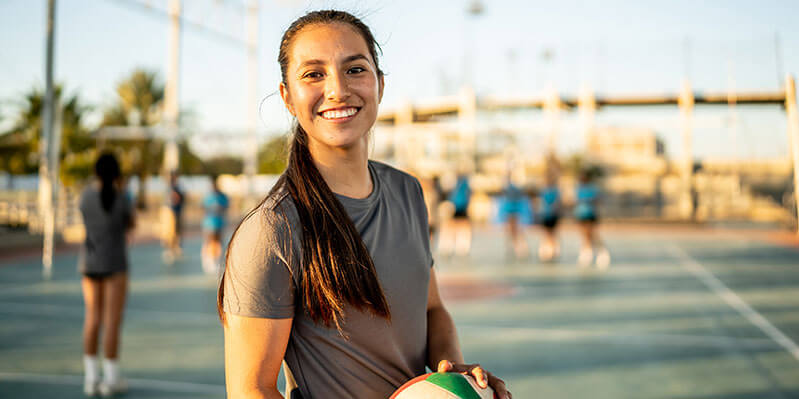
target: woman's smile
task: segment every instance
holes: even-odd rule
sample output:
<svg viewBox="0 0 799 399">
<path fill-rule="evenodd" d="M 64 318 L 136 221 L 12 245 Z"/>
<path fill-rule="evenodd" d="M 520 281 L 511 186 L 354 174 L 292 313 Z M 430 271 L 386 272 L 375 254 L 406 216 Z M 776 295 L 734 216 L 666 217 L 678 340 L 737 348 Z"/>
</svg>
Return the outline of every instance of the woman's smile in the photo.
<svg viewBox="0 0 799 399">
<path fill-rule="evenodd" d="M 324 120 L 335 123 L 344 123 L 354 119 L 360 110 L 360 107 L 348 106 L 343 106 L 345 107 L 328 108 L 318 113 Z"/>
</svg>

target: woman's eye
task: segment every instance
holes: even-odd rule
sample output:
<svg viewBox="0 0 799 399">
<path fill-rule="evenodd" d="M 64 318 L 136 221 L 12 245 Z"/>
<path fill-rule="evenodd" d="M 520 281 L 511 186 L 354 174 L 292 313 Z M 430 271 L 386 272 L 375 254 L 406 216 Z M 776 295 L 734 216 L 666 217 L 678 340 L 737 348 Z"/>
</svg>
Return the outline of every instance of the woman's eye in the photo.
<svg viewBox="0 0 799 399">
<path fill-rule="evenodd" d="M 366 70 L 366 69 L 362 67 L 353 67 L 346 71 L 350 74 L 355 74 L 359 73 L 367 71 Z"/>
<path fill-rule="evenodd" d="M 303 78 L 309 78 L 314 79 L 322 77 L 322 74 L 319 72 L 309 72 L 304 75 L 303 74 Z"/>
</svg>

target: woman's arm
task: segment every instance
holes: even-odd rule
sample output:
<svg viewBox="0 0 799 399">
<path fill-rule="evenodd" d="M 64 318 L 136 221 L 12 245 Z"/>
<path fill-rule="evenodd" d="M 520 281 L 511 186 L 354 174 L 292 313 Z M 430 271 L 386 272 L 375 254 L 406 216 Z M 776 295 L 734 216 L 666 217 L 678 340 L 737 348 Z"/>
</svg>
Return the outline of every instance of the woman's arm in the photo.
<svg viewBox="0 0 799 399">
<path fill-rule="evenodd" d="M 225 367 L 227 398 L 232 399 L 284 399 L 277 388 L 277 379 L 287 346 L 293 319 L 275 319 L 255 318 L 232 315 L 227 313 L 224 327 Z"/>
<path fill-rule="evenodd" d="M 427 320 L 428 324 L 428 332 L 427 336 L 428 348 L 428 353 L 427 366 L 432 370 L 436 370 L 440 361 L 447 360 L 457 363 L 464 363 L 463 356 L 459 344 L 456 329 L 452 318 L 444 306 L 439 294 L 437 281 L 435 273 L 435 269 L 431 268 L 430 273 L 430 281 L 428 291 Z"/>
<path fill-rule="evenodd" d="M 478 364 L 465 364 L 458 340 L 457 333 L 453 320 L 444 306 L 439 294 L 435 270 L 431 268 L 428 295 L 427 317 L 428 325 L 427 339 L 428 345 L 428 367 L 438 372 L 456 372 L 470 374 L 474 377 L 478 385 L 483 388 L 490 386 L 494 391 L 498 399 L 512 399 L 512 395 L 507 389 L 503 381 L 484 369 Z"/>
</svg>

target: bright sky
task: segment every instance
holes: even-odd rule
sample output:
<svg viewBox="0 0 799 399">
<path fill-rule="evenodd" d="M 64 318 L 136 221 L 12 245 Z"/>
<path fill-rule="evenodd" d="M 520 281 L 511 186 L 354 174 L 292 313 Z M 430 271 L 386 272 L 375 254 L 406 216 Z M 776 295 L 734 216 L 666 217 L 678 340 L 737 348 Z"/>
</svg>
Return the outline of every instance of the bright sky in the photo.
<svg viewBox="0 0 799 399">
<path fill-rule="evenodd" d="M 799 74 L 799 6 L 796 1 L 682 0 L 659 1 L 571 0 L 542 2 L 518 0 L 484 1 L 485 13 L 477 18 L 468 18 L 465 11 L 468 1 L 392 0 L 364 1 L 268 1 L 261 1 L 258 93 L 264 99 L 277 88 L 279 73 L 275 59 L 281 33 L 293 19 L 310 9 L 341 8 L 364 18 L 385 50 L 381 66 L 388 73 L 384 105 L 390 106 L 406 99 L 413 101 L 456 92 L 464 81 L 466 59 L 478 93 L 500 95 L 537 95 L 549 83 L 565 94 L 575 93 L 581 85 L 590 85 L 601 94 L 677 92 L 681 79 L 687 74 L 698 91 L 725 91 L 732 85 L 738 89 L 775 90 L 781 86 L 779 74 Z M 96 108 L 94 122 L 102 109 L 114 101 L 114 85 L 137 66 L 158 70 L 162 79 L 167 66 L 168 20 L 140 7 L 135 0 L 59 0 L 57 9 L 55 78 Z M 247 107 L 258 105 L 246 103 L 246 58 L 244 48 L 186 26 L 183 37 L 181 75 L 181 106 L 191 109 L 202 129 L 242 130 L 246 125 Z M 0 116 L 12 112 L 8 105 L 33 86 L 43 86 L 45 0 L 0 0 Z M 745 148 L 747 156 L 787 156 L 787 140 L 783 110 L 776 107 L 753 109 L 740 107 L 739 148 Z M 678 152 L 677 111 L 664 110 L 644 113 L 637 111 L 600 111 L 598 119 L 603 124 L 651 126 L 664 136 L 669 150 Z M 244 38 L 244 18 L 229 5 L 246 1 L 184 0 L 186 15 Z M 728 112 L 725 107 L 698 111 L 695 147 L 698 156 L 726 155 L 733 147 L 717 145 L 725 138 L 724 119 Z M 273 131 L 286 123 L 277 96 L 264 100 L 260 130 Z M 155 8 L 165 9 L 167 0 L 149 0 Z M 547 50 L 553 55 L 548 63 L 541 55 Z M 782 55 L 777 57 L 777 31 Z"/>
</svg>

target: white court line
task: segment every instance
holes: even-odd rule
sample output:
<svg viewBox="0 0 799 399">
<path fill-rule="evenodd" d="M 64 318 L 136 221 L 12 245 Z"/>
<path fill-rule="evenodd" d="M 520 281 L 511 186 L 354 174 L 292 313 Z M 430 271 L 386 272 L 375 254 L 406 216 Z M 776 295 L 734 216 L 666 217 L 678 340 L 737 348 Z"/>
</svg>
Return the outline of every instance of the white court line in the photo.
<svg viewBox="0 0 799 399">
<path fill-rule="evenodd" d="M 770 348 L 775 347 L 775 343 L 767 338 L 740 338 L 720 336 L 678 334 L 621 333 L 617 332 L 590 330 L 577 330 L 549 329 L 526 327 L 503 327 L 464 325 L 460 325 L 458 331 L 482 335 L 499 336 L 506 338 L 529 341 L 602 341 L 626 344 L 666 345 L 704 347 L 725 347 L 729 346 L 744 347 L 753 349 Z"/>
<path fill-rule="evenodd" d="M 681 261 L 681 265 L 687 270 L 693 274 L 718 295 L 723 300 L 749 321 L 760 329 L 769 337 L 782 347 L 797 360 L 799 361 L 799 346 L 766 319 L 716 277 L 701 264 L 689 255 L 681 248 L 673 244 L 669 245 L 670 252 Z"/>
<path fill-rule="evenodd" d="M 156 390 L 168 392 L 179 393 L 210 394 L 225 394 L 225 386 L 219 385 L 157 380 L 132 378 L 134 379 L 127 379 L 129 387 L 144 390 Z M 38 374 L 32 373 L 6 372 L 0 372 L 0 381 L 17 381 L 35 383 L 44 383 L 83 386 L 83 376 L 71 375 Z"/>
<path fill-rule="evenodd" d="M 72 317 L 84 317 L 84 309 L 82 305 L 37 304 L 33 303 L 11 302 L 0 302 L 0 313 L 27 315 L 68 315 Z M 134 315 L 143 315 L 150 318 L 157 317 L 163 320 L 167 320 L 189 322 L 199 322 L 203 323 L 207 322 L 218 323 L 218 317 L 216 314 L 196 312 L 165 311 L 131 308 L 125 308 L 124 313 Z"/>
</svg>

